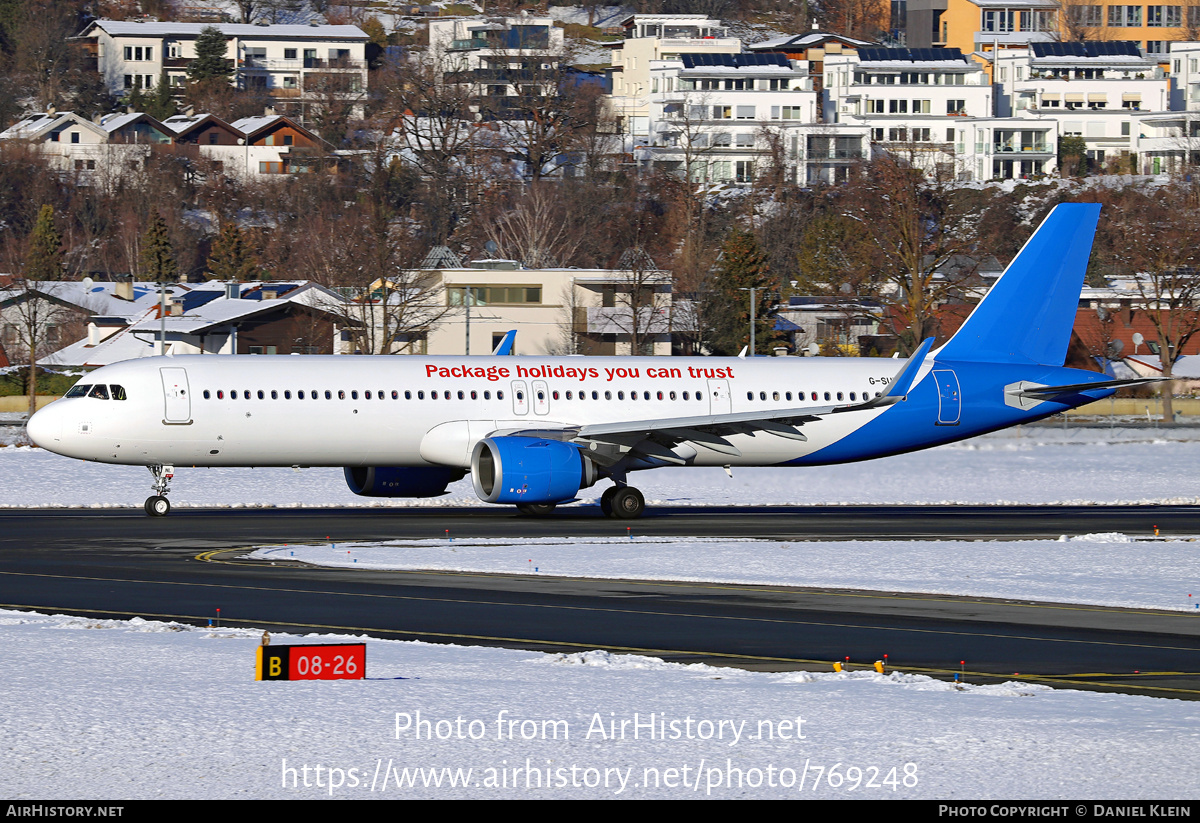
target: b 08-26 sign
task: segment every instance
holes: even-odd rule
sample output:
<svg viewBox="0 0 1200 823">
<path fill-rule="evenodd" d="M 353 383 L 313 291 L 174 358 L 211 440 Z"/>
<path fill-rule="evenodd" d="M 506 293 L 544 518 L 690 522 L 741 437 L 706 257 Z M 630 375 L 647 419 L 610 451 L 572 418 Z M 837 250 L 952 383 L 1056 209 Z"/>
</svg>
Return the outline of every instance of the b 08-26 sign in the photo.
<svg viewBox="0 0 1200 823">
<path fill-rule="evenodd" d="M 256 680 L 318 680 L 363 679 L 365 671 L 365 644 L 308 644 L 288 646 L 259 646 L 256 668 Z"/>
</svg>

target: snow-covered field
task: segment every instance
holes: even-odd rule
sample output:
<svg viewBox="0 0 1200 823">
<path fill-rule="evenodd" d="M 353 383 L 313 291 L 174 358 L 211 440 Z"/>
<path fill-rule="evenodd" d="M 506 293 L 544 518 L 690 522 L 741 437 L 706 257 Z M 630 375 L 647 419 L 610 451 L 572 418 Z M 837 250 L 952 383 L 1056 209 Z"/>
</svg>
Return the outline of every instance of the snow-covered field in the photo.
<svg viewBox="0 0 1200 823">
<path fill-rule="evenodd" d="M 254 682 L 256 631 L 204 630 L 166 624 L 33 616 L 0 612 L 0 686 L 5 708 L 0 714 L 0 785 L 6 800 L 91 798 L 705 798 L 1090 798 L 1175 800 L 1200 797 L 1200 703 L 1060 690 L 1026 684 L 965 687 L 903 674 L 766 674 L 595 652 L 567 655 L 368 640 L 366 681 Z"/>
<path fill-rule="evenodd" d="M 983 799 L 1200 799 L 1200 703 L 1061 690 L 1021 683 L 961 687 L 905 673 L 758 673 L 595 652 L 564 655 L 368 639 L 367 681 L 254 682 L 256 631 L 0 612 L 0 788 L 6 798 L 437 798 L 774 797 Z M 275 548 L 315 562 L 605 576 L 650 577 L 946 592 L 1191 610 L 1197 542 L 1092 535 L 1059 541 L 774 543 L 766 541 L 469 541 Z M 800 470 L 739 470 L 732 481 L 718 470 L 659 470 L 638 478 L 649 499 L 681 505 L 723 503 L 1200 501 L 1200 430 L 1062 429 L 1038 427 L 867 464 Z M 0 448 L 0 506 L 136 506 L 145 495 L 149 476 L 141 469 L 79 463 L 29 448 Z M 337 470 L 180 470 L 173 492 L 176 505 L 334 506 L 374 504 L 348 493 Z M 463 484 L 446 497 L 422 505 L 481 505 Z M 276 636 L 272 643 L 327 641 Z"/>
<path fill-rule="evenodd" d="M 1154 429 L 1062 428 L 1041 426 L 1012 429 L 940 448 L 856 464 L 823 467 L 734 469 L 732 480 L 720 469 L 664 468 L 635 475 L 632 482 L 644 491 L 648 505 L 757 505 L 877 503 L 914 504 L 930 503 L 1027 504 L 1084 503 L 1200 503 L 1200 428 Z M 192 469 L 177 465 L 171 496 L 173 506 L 295 507 L 483 505 L 473 493 L 469 478 L 452 485 L 446 497 L 419 500 L 362 498 L 349 492 L 340 469 Z M 0 448 L 0 507 L 139 507 L 150 492 L 151 475 L 143 468 L 89 464 L 26 447 Z M 580 505 L 594 505 L 607 483 L 580 492 Z M 11 443 L 19 429 L 0 429 Z"/>
</svg>

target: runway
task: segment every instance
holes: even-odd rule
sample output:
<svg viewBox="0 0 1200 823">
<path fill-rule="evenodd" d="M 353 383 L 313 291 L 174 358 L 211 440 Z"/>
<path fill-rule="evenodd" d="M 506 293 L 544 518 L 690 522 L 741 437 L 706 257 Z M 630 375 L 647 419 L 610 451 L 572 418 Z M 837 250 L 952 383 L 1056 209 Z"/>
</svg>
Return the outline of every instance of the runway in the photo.
<svg viewBox="0 0 1200 823">
<path fill-rule="evenodd" d="M 1191 614 L 873 592 L 808 590 L 774 586 L 742 586 L 446 573 L 345 571 L 240 560 L 247 545 L 336 539 L 355 540 L 442 537 L 447 529 L 463 537 L 624 536 L 628 527 L 635 535 L 807 538 L 1015 538 L 1116 531 L 1132 534 L 1200 534 L 1200 507 L 847 506 L 843 507 L 772 507 L 656 508 L 638 521 L 610 521 L 591 508 L 567 509 L 543 519 L 519 518 L 506 508 L 417 509 L 233 510 L 178 509 L 167 518 L 148 518 L 138 510 L 10 510 L 0 512 L 0 606 L 126 619 L 133 616 L 203 623 L 220 615 L 221 623 L 294 631 L 334 631 L 383 637 L 567 651 L 597 648 L 759 668 L 829 668 L 835 659 L 866 667 L 884 656 L 901 670 L 951 677 L 961 669 L 972 682 L 1017 676 L 1056 685 L 1188 698 L 1200 698 L 1200 622 Z"/>
</svg>

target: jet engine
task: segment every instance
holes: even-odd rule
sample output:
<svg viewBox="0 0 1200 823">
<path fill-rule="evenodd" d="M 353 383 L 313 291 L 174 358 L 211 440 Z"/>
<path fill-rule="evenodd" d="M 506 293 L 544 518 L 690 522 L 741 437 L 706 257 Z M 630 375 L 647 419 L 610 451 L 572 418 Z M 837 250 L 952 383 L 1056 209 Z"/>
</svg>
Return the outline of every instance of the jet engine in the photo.
<svg viewBox="0 0 1200 823">
<path fill-rule="evenodd" d="M 357 495 L 372 497 L 432 497 L 444 494 L 448 485 L 462 478 L 465 474 L 464 469 L 437 467 L 345 467 L 344 472 L 348 487 Z"/>
<path fill-rule="evenodd" d="M 471 472 L 475 492 L 484 502 L 526 505 L 553 504 L 573 499 L 579 490 L 593 485 L 598 477 L 595 464 L 584 456 L 576 445 L 562 441 L 516 436 L 497 436 L 483 439 L 475 445 L 471 458 Z"/>
</svg>

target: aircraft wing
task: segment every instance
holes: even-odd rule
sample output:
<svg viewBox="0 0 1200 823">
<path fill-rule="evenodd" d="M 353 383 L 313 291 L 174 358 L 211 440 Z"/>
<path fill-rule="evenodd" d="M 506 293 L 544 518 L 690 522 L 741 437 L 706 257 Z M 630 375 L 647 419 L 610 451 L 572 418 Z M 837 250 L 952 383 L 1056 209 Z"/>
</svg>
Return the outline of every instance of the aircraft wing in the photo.
<svg viewBox="0 0 1200 823">
<path fill-rule="evenodd" d="M 671 451 L 671 446 L 686 442 L 698 447 L 734 457 L 741 454 L 726 438 L 734 434 L 766 434 L 797 441 L 806 441 L 807 437 L 796 428 L 827 415 L 881 408 L 904 400 L 933 342 L 929 337 L 904 364 L 885 392 L 879 396 L 862 402 L 668 418 L 604 423 L 554 429 L 509 430 L 494 433 L 498 435 L 537 437 L 575 442 L 587 449 L 589 456 L 603 463 L 614 463 L 631 451 L 669 463 L 682 464 L 686 462 Z"/>
</svg>

